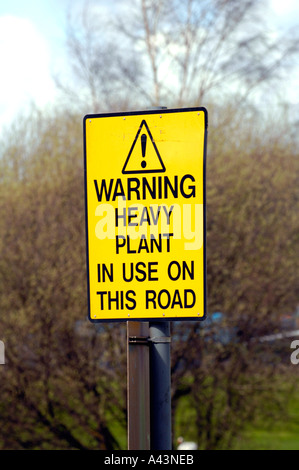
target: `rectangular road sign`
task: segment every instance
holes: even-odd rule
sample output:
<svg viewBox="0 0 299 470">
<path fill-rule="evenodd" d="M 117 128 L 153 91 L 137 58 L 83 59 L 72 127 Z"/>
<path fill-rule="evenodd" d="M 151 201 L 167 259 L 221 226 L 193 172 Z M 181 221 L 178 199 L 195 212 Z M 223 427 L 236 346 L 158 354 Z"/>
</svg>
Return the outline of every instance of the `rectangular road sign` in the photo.
<svg viewBox="0 0 299 470">
<path fill-rule="evenodd" d="M 136 112 L 87 115 L 84 119 L 84 154 L 88 301 L 89 317 L 91 321 L 168 320 L 204 319 L 206 312 L 205 167 L 207 130 L 207 112 L 205 108 L 170 109 Z"/>
</svg>

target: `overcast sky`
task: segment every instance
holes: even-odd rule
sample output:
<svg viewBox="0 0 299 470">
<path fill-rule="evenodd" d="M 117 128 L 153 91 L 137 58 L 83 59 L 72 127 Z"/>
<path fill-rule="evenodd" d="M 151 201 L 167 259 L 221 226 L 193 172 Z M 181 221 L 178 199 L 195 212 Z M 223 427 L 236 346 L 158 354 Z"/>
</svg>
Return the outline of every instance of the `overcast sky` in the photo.
<svg viewBox="0 0 299 470">
<path fill-rule="evenodd" d="M 63 66 L 63 59 L 65 32 L 66 12 L 70 5 L 74 8 L 74 4 L 83 4 L 85 0 L 0 0 L 0 57 L 1 61 L 0 84 L 0 132 L 4 125 L 9 124 L 19 110 L 31 101 L 35 102 L 39 107 L 55 101 L 56 91 L 52 76 L 54 71 Z M 269 16 L 274 28 L 285 28 L 299 22 L 299 0 L 269 0 L 272 6 L 272 15 Z M 98 0 L 104 4 L 107 0 Z"/>
</svg>

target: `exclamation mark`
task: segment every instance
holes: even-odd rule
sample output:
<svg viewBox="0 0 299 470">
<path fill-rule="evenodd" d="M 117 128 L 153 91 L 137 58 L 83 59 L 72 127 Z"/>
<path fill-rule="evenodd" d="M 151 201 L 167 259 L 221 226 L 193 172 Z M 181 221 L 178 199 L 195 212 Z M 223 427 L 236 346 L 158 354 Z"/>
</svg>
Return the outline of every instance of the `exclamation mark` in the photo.
<svg viewBox="0 0 299 470">
<path fill-rule="evenodd" d="M 146 152 L 147 135 L 146 134 L 142 134 L 141 137 L 141 145 L 142 153 L 142 157 L 145 158 Z M 146 162 L 144 159 L 141 163 L 142 168 L 145 168 L 146 166 Z"/>
</svg>

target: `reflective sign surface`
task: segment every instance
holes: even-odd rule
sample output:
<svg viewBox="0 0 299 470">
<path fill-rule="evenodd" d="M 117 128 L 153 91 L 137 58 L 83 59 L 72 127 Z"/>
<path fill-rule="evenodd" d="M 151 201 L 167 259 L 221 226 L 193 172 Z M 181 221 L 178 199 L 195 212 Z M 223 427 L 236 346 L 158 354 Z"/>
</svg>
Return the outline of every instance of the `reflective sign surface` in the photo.
<svg viewBox="0 0 299 470">
<path fill-rule="evenodd" d="M 205 157 L 207 130 L 207 113 L 204 108 L 172 109 L 143 112 L 90 115 L 84 117 L 85 189 L 87 257 L 89 316 L 91 321 L 203 319 L 205 312 L 206 299 L 205 222 Z"/>
</svg>

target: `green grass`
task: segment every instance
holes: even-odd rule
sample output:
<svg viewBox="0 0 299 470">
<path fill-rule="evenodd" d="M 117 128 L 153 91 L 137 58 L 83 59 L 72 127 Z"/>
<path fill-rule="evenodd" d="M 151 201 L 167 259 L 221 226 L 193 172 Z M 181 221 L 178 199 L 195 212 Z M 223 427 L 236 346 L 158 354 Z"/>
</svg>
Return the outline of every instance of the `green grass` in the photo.
<svg viewBox="0 0 299 470">
<path fill-rule="evenodd" d="M 251 426 L 244 432 L 243 436 L 238 439 L 235 445 L 235 449 L 246 450 L 299 450 L 299 396 L 292 398 L 289 404 L 288 415 L 285 420 L 276 422 L 269 425 L 265 423 L 258 423 L 254 426 Z"/>
<path fill-rule="evenodd" d="M 253 430 L 245 434 L 243 438 L 239 440 L 238 444 L 235 446 L 235 450 L 299 450 L 299 434 L 288 430 L 274 429 L 270 431 L 264 430 Z"/>
<path fill-rule="evenodd" d="M 280 417 L 277 421 L 268 421 L 258 420 L 253 424 L 248 425 L 240 437 L 236 439 L 233 449 L 236 450 L 299 450 L 299 395 L 294 394 L 289 402 L 287 412 L 284 418 Z M 181 434 L 188 440 L 196 440 L 195 418 L 195 414 L 190 405 L 188 396 L 181 399 L 177 409 L 176 418 L 173 431 L 175 439 Z"/>
<path fill-rule="evenodd" d="M 261 419 L 252 424 L 248 425 L 239 437 L 235 440 L 233 450 L 299 450 L 299 394 L 295 392 L 289 400 L 287 412 L 285 413 L 284 417 L 280 416 L 277 420 L 266 421 Z M 187 440 L 197 441 L 197 432 L 195 424 L 196 420 L 196 415 L 194 410 L 191 405 L 189 396 L 183 396 L 179 401 L 177 406 L 175 419 L 173 429 L 173 442 L 176 449 L 177 438 L 181 435 Z M 127 431 L 121 423 L 112 420 L 112 425 L 110 429 L 118 441 L 121 449 L 127 449 Z"/>
</svg>

